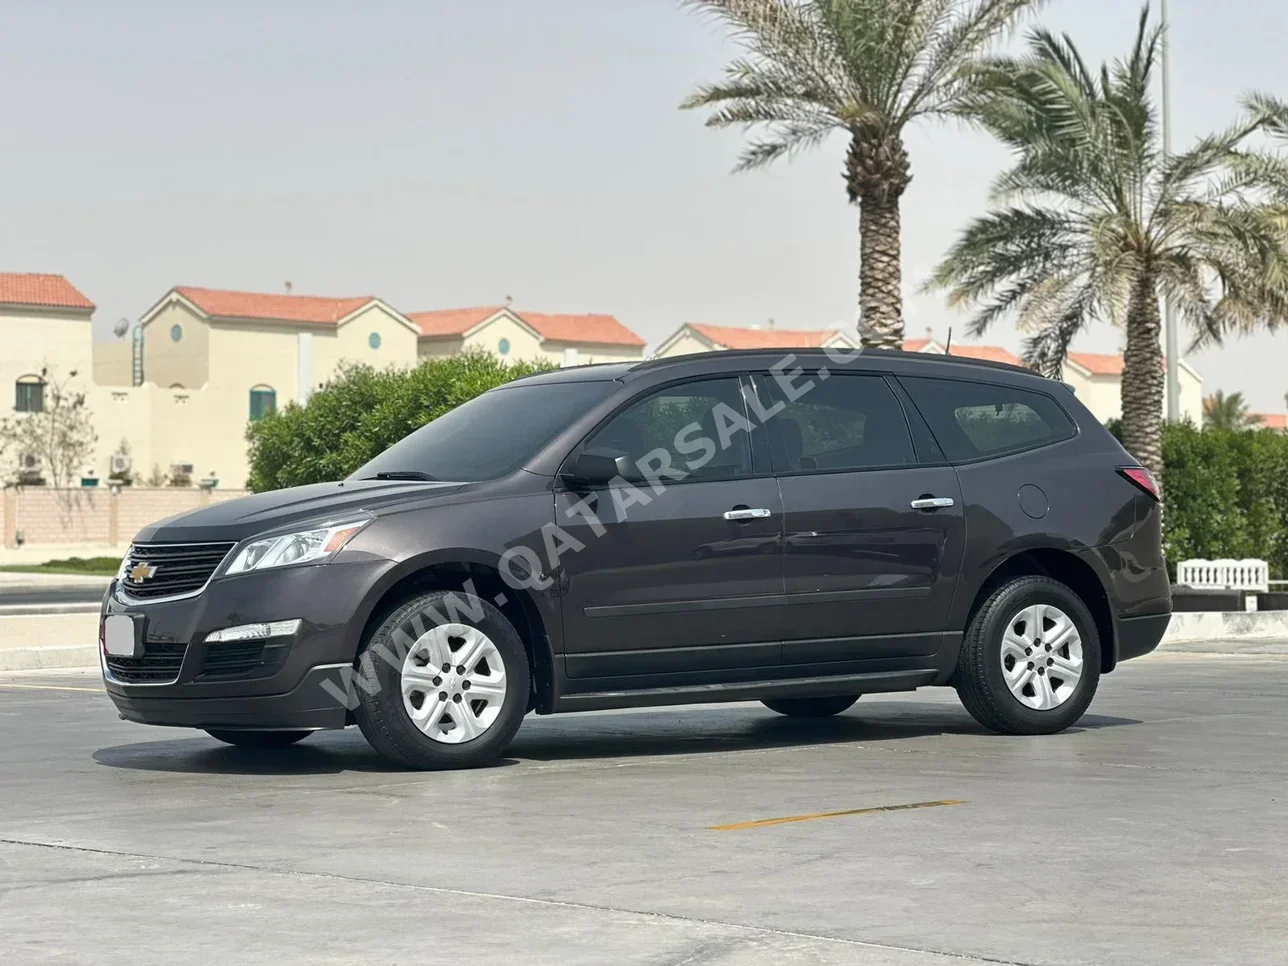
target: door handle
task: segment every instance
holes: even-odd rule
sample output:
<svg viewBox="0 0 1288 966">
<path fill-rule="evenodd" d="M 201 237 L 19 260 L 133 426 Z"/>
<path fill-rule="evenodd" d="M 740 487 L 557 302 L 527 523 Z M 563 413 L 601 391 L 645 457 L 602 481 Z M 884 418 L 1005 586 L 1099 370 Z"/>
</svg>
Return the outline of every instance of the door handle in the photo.
<svg viewBox="0 0 1288 966">
<path fill-rule="evenodd" d="M 945 497 L 924 497 L 918 499 L 912 500 L 910 504 L 912 508 L 922 510 L 930 510 L 942 508 L 954 507 L 954 499 Z"/>
<path fill-rule="evenodd" d="M 767 518 L 771 516 L 771 511 L 766 508 L 747 508 L 737 508 L 726 511 L 723 514 L 724 519 L 730 521 L 743 521 Z"/>
</svg>

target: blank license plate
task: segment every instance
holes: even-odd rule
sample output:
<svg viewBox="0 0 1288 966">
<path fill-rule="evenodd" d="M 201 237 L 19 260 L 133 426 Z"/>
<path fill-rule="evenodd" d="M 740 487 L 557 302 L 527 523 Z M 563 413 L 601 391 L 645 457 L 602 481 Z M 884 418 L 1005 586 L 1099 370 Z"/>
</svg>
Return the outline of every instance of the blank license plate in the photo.
<svg viewBox="0 0 1288 966">
<path fill-rule="evenodd" d="M 104 627 L 104 645 L 107 653 L 114 656 L 133 657 L 138 656 L 138 638 L 133 618 L 126 615 L 111 615 L 105 618 Z"/>
</svg>

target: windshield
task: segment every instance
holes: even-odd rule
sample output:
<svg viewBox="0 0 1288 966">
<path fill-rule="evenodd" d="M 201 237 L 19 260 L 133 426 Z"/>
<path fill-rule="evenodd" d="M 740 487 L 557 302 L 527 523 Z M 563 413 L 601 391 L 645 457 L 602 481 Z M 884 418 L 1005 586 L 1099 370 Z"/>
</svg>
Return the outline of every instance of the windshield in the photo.
<svg viewBox="0 0 1288 966">
<path fill-rule="evenodd" d="M 519 468 L 573 420 L 618 388 L 613 381 L 581 381 L 510 386 L 491 390 L 442 415 L 399 441 L 354 472 L 350 479 L 421 479 L 458 482 L 497 479 Z"/>
</svg>

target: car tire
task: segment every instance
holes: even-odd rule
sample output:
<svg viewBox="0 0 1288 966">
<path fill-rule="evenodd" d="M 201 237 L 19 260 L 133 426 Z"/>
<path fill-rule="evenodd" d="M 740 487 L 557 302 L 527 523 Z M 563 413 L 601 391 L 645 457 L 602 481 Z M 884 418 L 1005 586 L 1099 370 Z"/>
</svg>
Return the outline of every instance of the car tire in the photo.
<svg viewBox="0 0 1288 966">
<path fill-rule="evenodd" d="M 1084 601 L 1069 586 L 1048 577 L 1026 576 L 1009 581 L 993 590 L 971 620 L 964 636 L 953 681 L 963 706 L 983 726 L 1001 734 L 1034 735 L 1061 732 L 1082 717 L 1097 690 L 1101 664 L 1101 644 L 1096 624 Z"/>
<path fill-rule="evenodd" d="M 307 730 L 289 731 L 264 731 L 205 729 L 210 736 L 222 742 L 242 748 L 257 749 L 278 749 L 290 746 L 309 736 L 312 732 Z"/>
<path fill-rule="evenodd" d="M 843 712 L 855 704 L 860 696 L 839 696 L 796 698 L 764 699 L 761 703 L 769 709 L 785 716 L 803 718 L 822 718 L 834 716 Z"/>
<path fill-rule="evenodd" d="M 355 720 L 366 739 L 378 753 L 406 767 L 424 770 L 469 768 L 498 759 L 512 740 L 527 710 L 531 685 L 529 659 L 519 634 L 500 610 L 488 602 L 462 591 L 421 593 L 394 609 L 371 632 L 358 655 Z M 476 661 L 461 674 L 457 659 Z"/>
</svg>

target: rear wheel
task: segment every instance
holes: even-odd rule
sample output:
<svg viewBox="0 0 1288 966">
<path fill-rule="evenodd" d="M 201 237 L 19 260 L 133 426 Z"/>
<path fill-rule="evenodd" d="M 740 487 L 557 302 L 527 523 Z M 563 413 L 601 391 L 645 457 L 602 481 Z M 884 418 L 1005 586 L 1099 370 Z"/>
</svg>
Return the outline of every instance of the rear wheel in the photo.
<svg viewBox="0 0 1288 966">
<path fill-rule="evenodd" d="M 416 596 L 392 612 L 373 632 L 358 659 L 359 676 L 377 686 L 358 686 L 355 718 L 364 736 L 376 751 L 399 763 L 417 769 L 472 767 L 498 758 L 515 735 L 527 710 L 530 687 L 529 661 L 521 639 L 506 617 L 489 602 L 462 592 L 436 592 Z"/>
<path fill-rule="evenodd" d="M 859 695 L 850 696 L 768 699 L 761 701 L 767 708 L 780 714 L 792 717 L 819 718 L 834 716 L 843 712 L 856 703 Z"/>
<path fill-rule="evenodd" d="M 222 742 L 239 747 L 257 749 L 278 749 L 288 747 L 307 737 L 313 732 L 307 731 L 249 731 L 239 730 L 205 729 L 210 736 Z"/>
<path fill-rule="evenodd" d="M 977 612 L 965 634 L 953 683 L 964 706 L 979 723 L 999 733 L 1031 735 L 1055 733 L 1070 727 L 1084 714 L 1097 689 L 1100 671 L 1100 641 L 1095 623 L 1084 601 L 1068 586 L 1047 577 L 1030 576 L 1014 579 L 994 590 Z"/>
</svg>

